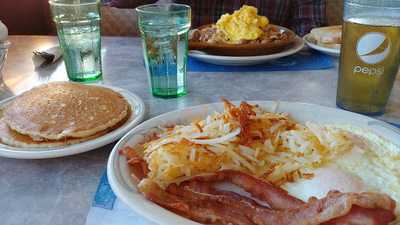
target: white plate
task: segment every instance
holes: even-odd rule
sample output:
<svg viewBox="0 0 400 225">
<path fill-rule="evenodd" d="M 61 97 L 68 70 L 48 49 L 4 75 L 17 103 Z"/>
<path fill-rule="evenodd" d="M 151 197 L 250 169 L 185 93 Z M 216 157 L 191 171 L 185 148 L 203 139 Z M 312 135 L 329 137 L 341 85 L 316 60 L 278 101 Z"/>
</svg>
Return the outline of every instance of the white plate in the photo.
<svg viewBox="0 0 400 225">
<path fill-rule="evenodd" d="M 330 48 L 318 45 L 313 42 L 310 37 L 311 37 L 311 34 L 306 34 L 303 38 L 303 39 L 307 45 L 308 46 L 311 48 L 321 52 L 325 54 L 330 55 L 335 57 L 339 57 L 340 55 L 340 49 Z"/>
<path fill-rule="evenodd" d="M 294 54 L 301 50 L 304 46 L 304 41 L 300 37 L 296 36 L 294 45 L 289 48 L 281 52 L 273 54 L 256 56 L 228 56 L 212 55 L 201 51 L 193 50 L 189 51 L 189 56 L 201 61 L 212 64 L 221 65 L 235 66 L 252 65 L 260 64 L 276 59 Z"/>
<path fill-rule="evenodd" d="M 181 224 L 198 224 L 171 212 L 144 198 L 141 194 L 137 192 L 136 187 L 131 178 L 125 157 L 119 154 L 119 150 L 127 145 L 134 146 L 140 142 L 149 129 L 162 125 L 188 122 L 194 119 L 202 118 L 215 111 L 219 111 L 223 110 L 223 103 L 216 103 L 214 104 L 202 105 L 166 113 L 146 121 L 133 129 L 118 142 L 111 153 L 108 162 L 107 169 L 107 173 L 110 185 L 116 195 L 133 210 L 140 215 L 159 224 L 166 224 L 170 225 Z M 399 130 L 383 122 L 358 114 L 338 109 L 310 104 L 291 102 L 280 102 L 278 111 L 287 113 L 298 122 L 303 123 L 310 121 L 320 123 L 348 124 L 371 130 L 387 139 L 395 144 L 400 145 L 400 135 Z M 276 102 L 266 101 L 256 101 L 250 103 L 259 105 L 271 111 L 276 106 Z"/>
<path fill-rule="evenodd" d="M 115 87 L 103 85 L 98 85 L 109 88 L 123 95 L 130 105 L 132 110 L 132 113 L 129 119 L 120 127 L 115 130 L 95 139 L 76 144 L 65 146 L 49 148 L 31 148 L 28 150 L 25 148 L 13 147 L 0 143 L 0 156 L 3 157 L 25 159 L 30 159 L 53 158 L 77 154 L 85 152 L 104 146 L 117 140 L 142 121 L 145 114 L 145 106 L 143 100 L 136 95 L 126 90 Z M 15 98 L 16 96 L 0 101 L 0 106 L 5 104 Z"/>
</svg>

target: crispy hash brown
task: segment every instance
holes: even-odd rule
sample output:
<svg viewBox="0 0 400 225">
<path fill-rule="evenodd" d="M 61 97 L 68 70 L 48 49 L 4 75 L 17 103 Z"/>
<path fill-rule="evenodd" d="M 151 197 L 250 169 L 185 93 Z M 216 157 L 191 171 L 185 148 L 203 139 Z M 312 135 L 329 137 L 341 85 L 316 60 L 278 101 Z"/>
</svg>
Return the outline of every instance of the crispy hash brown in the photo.
<svg viewBox="0 0 400 225">
<path fill-rule="evenodd" d="M 310 178 L 314 175 L 306 169 L 316 168 L 328 162 L 351 148 L 352 142 L 348 140 L 345 132 L 311 123 L 304 125 L 297 123 L 284 113 L 275 113 L 266 111 L 257 106 L 242 102 L 238 107 L 225 100 L 225 110 L 220 113 L 215 113 L 203 120 L 195 121 L 187 125 L 173 125 L 154 132 L 149 140 L 127 152 L 133 152 L 147 163 L 149 172 L 148 177 L 164 188 L 172 183 L 178 183 L 197 175 L 207 174 L 226 169 L 232 169 L 245 172 L 270 182 L 278 186 L 302 178 Z"/>
<path fill-rule="evenodd" d="M 225 111 L 211 115 L 204 120 L 193 121 L 190 125 L 171 125 L 150 133 L 140 146 L 126 147 L 119 152 L 126 157 L 139 191 L 148 199 L 163 207 L 189 219 L 206 224 L 281 225 L 345 225 L 355 224 L 372 225 L 387 225 L 396 219 L 395 213 L 396 203 L 389 195 L 370 192 L 354 193 L 343 193 L 332 190 L 323 199 L 312 198 L 305 202 L 288 194 L 280 185 L 301 178 L 310 178 L 314 174 L 307 173 L 306 169 L 319 166 L 332 160 L 336 154 L 342 154 L 352 146 L 344 131 L 332 129 L 314 124 L 301 125 L 290 119 L 287 114 L 268 112 L 256 106 L 243 102 L 237 107 L 225 99 Z M 220 182 L 236 185 L 250 194 L 251 198 L 217 187 Z"/>
</svg>

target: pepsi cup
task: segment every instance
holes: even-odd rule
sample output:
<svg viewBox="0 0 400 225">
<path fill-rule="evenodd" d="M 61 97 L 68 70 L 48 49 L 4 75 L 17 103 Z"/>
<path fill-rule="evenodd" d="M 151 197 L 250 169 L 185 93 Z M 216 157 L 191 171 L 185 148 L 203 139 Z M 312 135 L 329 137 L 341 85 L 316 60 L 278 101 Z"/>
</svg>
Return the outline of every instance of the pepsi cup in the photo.
<svg viewBox="0 0 400 225">
<path fill-rule="evenodd" d="M 392 14 L 389 9 L 379 14 L 380 7 L 376 5 L 370 9 L 367 8 L 373 3 L 362 5 L 361 1 L 353 1 L 345 1 L 342 43 L 339 70 L 339 74 L 337 94 L 337 105 L 344 109 L 365 114 L 374 115 L 382 114 L 388 101 L 399 68 L 400 58 L 400 3 L 396 10 Z M 397 8 L 392 6 L 393 11 Z"/>
</svg>

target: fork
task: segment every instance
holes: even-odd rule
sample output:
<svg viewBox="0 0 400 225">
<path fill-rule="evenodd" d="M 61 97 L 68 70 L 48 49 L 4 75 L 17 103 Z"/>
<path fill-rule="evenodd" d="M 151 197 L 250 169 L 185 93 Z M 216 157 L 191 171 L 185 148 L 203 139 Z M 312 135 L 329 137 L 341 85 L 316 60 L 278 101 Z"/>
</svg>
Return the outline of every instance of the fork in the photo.
<svg viewBox="0 0 400 225">
<path fill-rule="evenodd" d="M 47 65 L 53 62 L 53 61 L 55 57 L 55 56 L 56 55 L 52 54 L 42 51 L 33 51 L 33 53 L 34 55 L 42 57 L 45 61 L 42 65 L 43 66 Z"/>
</svg>

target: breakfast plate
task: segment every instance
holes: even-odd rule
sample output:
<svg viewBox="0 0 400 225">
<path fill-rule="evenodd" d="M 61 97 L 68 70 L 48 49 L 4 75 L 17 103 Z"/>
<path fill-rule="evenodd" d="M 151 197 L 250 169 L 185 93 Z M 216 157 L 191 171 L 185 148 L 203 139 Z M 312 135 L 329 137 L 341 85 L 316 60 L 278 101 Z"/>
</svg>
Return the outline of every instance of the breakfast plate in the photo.
<svg viewBox="0 0 400 225">
<path fill-rule="evenodd" d="M 110 155 L 107 166 L 107 173 L 110 185 L 116 195 L 133 210 L 140 215 L 158 224 L 199 224 L 173 213 L 146 199 L 142 194 L 137 191 L 136 183 L 132 179 L 131 172 L 126 159 L 120 152 L 125 146 L 135 146 L 142 142 L 148 132 L 157 127 L 175 124 L 184 124 L 203 117 L 217 111 L 219 112 L 223 110 L 223 103 L 215 103 L 187 108 L 166 113 L 151 119 L 141 124 L 133 129 L 122 138 L 115 146 Z M 275 111 L 288 113 L 292 118 L 300 123 L 304 123 L 308 121 L 321 124 L 344 124 L 358 127 L 366 131 L 375 133 L 396 146 L 400 146 L 400 135 L 399 130 L 378 120 L 354 113 L 334 108 L 303 103 L 291 102 L 253 101 L 248 103 L 254 104 L 273 112 Z"/>
<path fill-rule="evenodd" d="M 212 43 L 200 41 L 189 40 L 189 49 L 202 51 L 214 55 L 237 56 L 246 56 L 267 55 L 282 52 L 294 43 L 296 35 L 294 32 L 287 28 L 277 25 L 269 24 L 268 28 L 277 34 L 271 34 L 271 36 L 278 34 L 280 35 L 284 35 L 284 38 L 273 41 L 271 40 L 264 43 L 247 43 L 241 44 L 219 43 Z M 209 29 L 214 25 L 210 24 L 209 25 L 205 25 L 191 31 L 193 36 L 193 31 L 204 29 Z"/>
<path fill-rule="evenodd" d="M 306 34 L 303 38 L 303 39 L 306 44 L 306 45 L 315 50 L 319 51 L 323 53 L 331 56 L 338 57 L 340 56 L 340 49 L 334 48 L 330 48 L 318 45 L 310 38 L 311 36 L 311 34 Z"/>
<path fill-rule="evenodd" d="M 301 50 L 304 46 L 304 41 L 300 37 L 296 36 L 294 43 L 284 50 L 280 52 L 266 55 L 250 56 L 230 56 L 214 55 L 206 53 L 202 51 L 197 50 L 193 50 L 189 51 L 189 56 L 190 56 L 200 61 L 212 64 L 218 65 L 237 66 L 241 66 L 261 64 L 269 61 L 277 59 L 294 54 Z"/>
<path fill-rule="evenodd" d="M 121 126 L 110 132 L 96 138 L 79 143 L 56 147 L 48 147 L 28 148 L 14 147 L 0 143 L 0 156 L 3 157 L 23 159 L 30 159 L 53 158 L 77 154 L 92 150 L 104 146 L 117 140 L 142 121 L 145 115 L 145 105 L 143 101 L 140 97 L 133 93 L 124 89 L 105 85 L 95 85 L 108 88 L 122 95 L 131 107 L 131 113 L 129 117 Z M 3 106 L 16 98 L 16 96 L 0 101 L 0 106 Z"/>
</svg>

